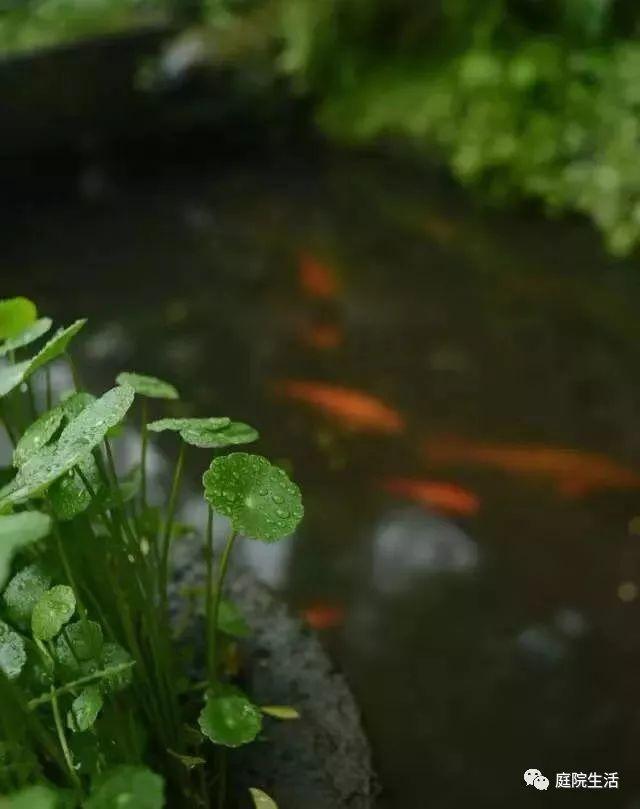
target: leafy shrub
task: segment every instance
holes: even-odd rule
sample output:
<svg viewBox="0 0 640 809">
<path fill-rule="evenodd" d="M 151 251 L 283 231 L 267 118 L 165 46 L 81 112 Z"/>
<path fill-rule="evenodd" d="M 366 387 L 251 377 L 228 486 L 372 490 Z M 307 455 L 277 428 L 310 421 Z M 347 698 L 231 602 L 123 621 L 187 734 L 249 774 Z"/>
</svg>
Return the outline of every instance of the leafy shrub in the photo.
<svg viewBox="0 0 640 809">
<path fill-rule="evenodd" d="M 187 445 L 219 452 L 257 440 L 259 434 L 250 426 L 225 417 L 164 419 L 147 424 L 147 399 L 175 400 L 178 390 L 160 379 L 127 372 L 118 375 L 117 385 L 98 398 L 76 387 L 55 402 L 49 373 L 52 361 L 68 361 L 70 343 L 86 324 L 83 319 L 58 332 L 27 360 L 16 356 L 48 331 L 52 321 L 36 318 L 36 308 L 23 298 L 0 301 L 0 352 L 6 355 L 0 370 L 0 413 L 13 449 L 13 471 L 0 491 L 0 793 L 0 808 L 56 809 L 62 807 L 158 809 L 163 806 L 208 806 L 215 791 L 219 806 L 225 805 L 222 749 L 251 743 L 261 731 L 263 711 L 230 680 L 222 651 L 250 631 L 237 607 L 222 595 L 231 552 L 239 534 L 271 543 L 293 532 L 304 514 L 299 490 L 283 471 L 262 457 L 237 451 L 214 457 L 202 481 L 209 510 L 203 545 L 206 564 L 204 651 L 206 662 L 203 681 L 191 682 L 183 650 L 178 653 L 172 635 L 169 597 L 171 546 L 181 529 L 174 521 Z M 169 499 L 164 508 L 148 504 L 146 486 L 147 447 L 150 435 L 163 430 L 175 431 L 180 446 Z M 141 418 L 140 466 L 119 477 L 114 464 L 111 441 L 138 399 Z M 229 518 L 230 533 L 218 563 L 214 566 L 213 511 Z M 46 408 L 39 413 L 32 381 L 41 376 L 46 390 Z M 267 706 L 264 713 L 281 718 L 296 718 L 296 712 L 283 706 Z M 258 788 L 251 793 L 257 807 L 276 807 L 272 800 Z"/>
<path fill-rule="evenodd" d="M 445 161 L 463 184 L 480 188 L 490 200 L 500 202 L 536 198 L 551 212 L 579 212 L 591 218 L 601 230 L 612 253 L 628 253 L 640 240 L 640 44 L 635 36 L 640 22 L 638 6 L 626 0 L 484 0 L 274 0 L 257 5 L 260 12 L 236 13 L 237 25 L 247 27 L 249 19 L 260 20 L 266 35 L 277 45 L 275 69 L 289 77 L 297 91 L 315 100 L 319 125 L 334 138 L 361 144 L 388 138 L 401 139 Z M 215 23 L 238 4 L 216 0 L 210 18 Z"/>
</svg>

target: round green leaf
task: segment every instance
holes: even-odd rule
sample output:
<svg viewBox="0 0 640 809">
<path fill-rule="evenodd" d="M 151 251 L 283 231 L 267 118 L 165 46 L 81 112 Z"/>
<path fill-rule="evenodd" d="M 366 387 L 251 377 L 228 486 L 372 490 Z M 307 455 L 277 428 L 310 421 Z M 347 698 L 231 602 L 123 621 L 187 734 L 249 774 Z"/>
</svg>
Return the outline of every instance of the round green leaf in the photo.
<svg viewBox="0 0 640 809">
<path fill-rule="evenodd" d="M 63 796 L 60 792 L 44 785 L 32 785 L 24 788 L 5 796 L 0 796 L 0 809 L 59 809 L 64 805 L 68 805 Z"/>
<path fill-rule="evenodd" d="M 173 431 L 179 432 L 181 436 L 184 431 L 188 430 L 192 433 L 196 433 L 210 431 L 215 431 L 223 428 L 230 424 L 230 419 L 226 417 L 212 417 L 208 418 L 165 418 L 148 423 L 148 430 L 152 432 Z"/>
<path fill-rule="evenodd" d="M 31 627 L 34 637 L 44 641 L 53 639 L 74 614 L 76 606 L 75 596 L 71 587 L 64 585 L 56 585 L 46 592 L 39 600 L 33 608 L 31 620 Z"/>
<path fill-rule="evenodd" d="M 51 583 L 50 577 L 38 563 L 27 566 L 19 571 L 9 582 L 3 594 L 3 598 L 9 619 L 18 626 L 26 629 L 30 624 L 32 612 L 35 605 L 49 588 Z"/>
<path fill-rule="evenodd" d="M 76 469 L 73 469 L 53 483 L 49 489 L 49 500 L 56 516 L 61 521 L 68 521 L 86 510 L 91 504 L 92 499 L 84 481 Z M 100 491 L 102 481 L 94 457 L 89 453 L 78 465 L 82 473 L 94 492 Z"/>
<path fill-rule="evenodd" d="M 70 624 L 66 627 L 65 631 L 59 634 L 55 641 L 54 650 L 56 661 L 66 669 L 73 671 L 77 670 L 80 663 L 92 660 L 98 660 L 102 654 L 103 644 L 103 634 L 101 626 L 97 622 L 81 620 Z"/>
<path fill-rule="evenodd" d="M 164 809 L 164 779 L 145 767 L 122 765 L 102 774 L 93 782 L 90 796 L 84 805 L 86 809 L 141 809 Z"/>
<path fill-rule="evenodd" d="M 249 791 L 254 802 L 255 809 L 278 809 L 277 805 L 274 800 L 261 790 L 256 788 L 250 788 Z"/>
<path fill-rule="evenodd" d="M 230 519 L 234 529 L 249 537 L 269 542 L 277 540 L 292 533 L 304 514 L 299 487 L 291 481 L 283 470 L 273 465 L 265 457 L 243 453 L 233 453 L 213 460 L 203 479 L 206 499 L 217 511 Z"/>
<path fill-rule="evenodd" d="M 96 401 L 96 397 L 89 393 L 84 391 L 74 392 L 72 391 L 62 399 L 61 406 L 68 421 L 75 419 L 86 407 Z"/>
<path fill-rule="evenodd" d="M 16 445 L 13 455 L 13 463 L 16 468 L 22 466 L 31 455 L 38 451 L 50 441 L 58 429 L 64 417 L 64 413 L 62 407 L 56 407 L 42 415 L 28 427 Z"/>
<path fill-rule="evenodd" d="M 250 629 L 243 616 L 236 605 L 227 599 L 221 599 L 219 606 L 217 628 L 224 633 L 230 636 L 238 638 L 243 638 L 250 635 Z"/>
<path fill-rule="evenodd" d="M 206 696 L 204 706 L 199 716 L 199 725 L 202 733 L 214 743 L 233 748 L 249 743 L 255 739 L 262 727 L 262 718 L 260 710 L 238 689 L 231 686 L 223 685 L 215 692 L 209 691 Z"/>
<path fill-rule="evenodd" d="M 0 620 L 0 668 L 8 679 L 14 679 L 19 676 L 26 661 L 26 654 L 24 641 L 22 637 L 4 622 Z"/>
<path fill-rule="evenodd" d="M 128 372 L 122 372 L 115 378 L 118 384 L 127 384 L 131 386 L 137 394 L 151 398 L 168 399 L 174 400 L 179 398 L 179 394 L 176 388 L 172 385 L 162 380 L 155 377 Z"/>
<path fill-rule="evenodd" d="M 29 362 L 29 366 L 25 372 L 25 379 L 37 371 L 37 370 L 66 352 L 68 345 L 76 334 L 83 328 L 86 323 L 86 319 L 79 319 L 69 326 L 58 331 Z"/>
<path fill-rule="evenodd" d="M 35 304 L 27 298 L 21 297 L 15 297 L 15 298 L 0 300 L 0 339 L 5 339 L 14 337 L 31 325 L 36 320 L 37 314 L 37 310 Z"/>
<path fill-rule="evenodd" d="M 240 422 L 232 422 L 221 428 L 214 430 L 206 428 L 197 428 L 185 427 L 180 431 L 180 435 L 186 443 L 202 448 L 219 449 L 230 446 L 251 443 L 259 438 L 258 432 L 250 425 Z"/>
<path fill-rule="evenodd" d="M 4 356 L 8 353 L 16 350 L 30 344 L 38 339 L 51 329 L 52 321 L 48 318 L 41 318 L 23 330 L 18 334 L 6 340 L 0 347 L 0 356 Z"/>
<path fill-rule="evenodd" d="M 67 328 L 60 330 L 54 337 L 49 340 L 39 352 L 30 359 L 13 365 L 7 365 L 0 368 L 0 396 L 4 396 L 27 379 L 41 367 L 64 353 L 70 341 L 85 324 L 87 320 L 79 320 Z"/>
<path fill-rule="evenodd" d="M 115 668 L 122 665 L 132 663 L 132 657 L 123 647 L 116 643 L 110 642 L 104 644 L 102 655 L 102 663 L 104 669 Z M 100 686 L 104 693 L 114 693 L 124 689 L 132 682 L 132 670 L 130 667 L 125 669 L 108 674 L 100 681 Z"/>
<path fill-rule="evenodd" d="M 84 732 L 93 726 L 103 705 L 103 698 L 100 689 L 96 686 L 89 686 L 82 691 L 73 701 L 70 710 L 67 715 L 67 727 L 74 732 Z"/>
<path fill-rule="evenodd" d="M 4 587 L 13 557 L 18 550 L 48 535 L 51 527 L 51 520 L 49 516 L 37 511 L 27 511 L 14 514 L 0 515 L 0 588 Z"/>
<path fill-rule="evenodd" d="M 24 463 L 11 483 L 0 491 L 0 509 L 11 504 L 21 502 L 42 492 L 56 480 L 79 464 L 104 438 L 108 430 L 120 422 L 132 404 L 134 397 L 134 390 L 129 386 L 117 386 L 87 406 L 65 427 L 56 444 L 45 447 L 33 455 Z"/>
<path fill-rule="evenodd" d="M 5 396 L 17 387 L 23 382 L 26 371 L 30 364 L 29 360 L 14 364 L 7 364 L 0 367 L 0 397 Z"/>
</svg>

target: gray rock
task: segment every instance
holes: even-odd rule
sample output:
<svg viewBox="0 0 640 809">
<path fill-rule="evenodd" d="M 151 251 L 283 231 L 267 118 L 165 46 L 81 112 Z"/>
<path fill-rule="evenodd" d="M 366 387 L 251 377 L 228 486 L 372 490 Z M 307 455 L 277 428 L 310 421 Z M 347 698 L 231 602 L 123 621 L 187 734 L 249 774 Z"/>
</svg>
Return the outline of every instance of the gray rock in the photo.
<svg viewBox="0 0 640 809">
<path fill-rule="evenodd" d="M 251 638 L 241 644 L 244 664 L 241 684 L 257 704 L 293 705 L 300 711 L 301 720 L 283 722 L 265 717 L 263 741 L 229 752 L 230 780 L 239 807 L 249 807 L 248 787 L 262 788 L 275 799 L 281 809 L 303 806 L 307 809 L 372 809 L 377 791 L 370 750 L 355 700 L 343 675 L 337 671 L 315 634 L 290 614 L 282 602 L 267 588 L 246 571 L 235 573 L 228 593 L 239 606 L 252 630 Z M 203 571 L 201 562 L 187 562 L 187 554 L 182 554 L 177 566 L 176 588 L 202 581 Z"/>
</svg>

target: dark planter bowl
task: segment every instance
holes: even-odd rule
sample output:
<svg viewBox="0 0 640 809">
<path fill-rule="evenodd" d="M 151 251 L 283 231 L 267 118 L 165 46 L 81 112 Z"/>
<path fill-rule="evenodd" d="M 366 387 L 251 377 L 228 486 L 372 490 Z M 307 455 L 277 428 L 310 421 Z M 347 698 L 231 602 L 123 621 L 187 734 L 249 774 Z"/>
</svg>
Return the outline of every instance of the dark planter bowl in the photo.
<svg viewBox="0 0 640 809">
<path fill-rule="evenodd" d="M 240 608 L 252 631 L 251 637 L 242 644 L 242 683 L 256 704 L 294 705 L 302 715 L 300 720 L 283 722 L 265 718 L 265 740 L 229 752 L 231 790 L 236 807 L 249 808 L 248 787 L 262 788 L 275 799 L 281 809 L 373 809 L 377 788 L 369 746 L 356 702 L 343 675 L 336 669 L 313 631 L 291 615 L 281 601 L 249 572 L 243 571 L 234 576 L 229 588 L 230 595 Z M 183 542 L 178 554 L 174 593 L 177 599 L 183 587 L 203 583 L 204 573 L 199 550 Z M 202 626 L 194 626 L 195 637 L 203 637 Z"/>
<path fill-rule="evenodd" d="M 310 809 L 372 809 L 376 790 L 369 745 L 362 727 L 359 710 L 343 675 L 336 670 L 315 634 L 290 615 L 284 605 L 250 575 L 245 573 L 236 578 L 231 588 L 233 598 L 239 604 L 253 631 L 252 638 L 246 645 L 248 664 L 246 674 L 247 690 L 258 704 L 289 704 L 298 707 L 302 718 L 293 722 L 269 721 L 267 728 L 269 743 L 251 745 L 237 751 L 231 759 L 232 777 L 238 794 L 243 794 L 249 786 L 261 786 L 278 801 L 280 807 L 304 807 Z"/>
</svg>

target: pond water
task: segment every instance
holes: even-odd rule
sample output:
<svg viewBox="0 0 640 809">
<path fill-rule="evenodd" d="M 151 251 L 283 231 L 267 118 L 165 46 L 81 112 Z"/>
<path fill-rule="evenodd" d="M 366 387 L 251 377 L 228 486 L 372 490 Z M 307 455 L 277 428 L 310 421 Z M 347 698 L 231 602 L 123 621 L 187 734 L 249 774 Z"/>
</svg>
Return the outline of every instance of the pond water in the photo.
<svg viewBox="0 0 640 809">
<path fill-rule="evenodd" d="M 558 772 L 619 772 L 620 788 L 599 796 L 601 806 L 640 806 L 640 685 L 640 523 L 640 410 L 640 267 L 606 262 L 595 237 L 579 223 L 548 223 L 535 215 L 484 213 L 433 173 L 420 174 L 379 158 L 327 155 L 152 171 L 141 177 L 95 165 L 79 177 L 76 195 L 54 191 L 10 200 L 2 214 L 2 294 L 28 294 L 59 321 L 87 315 L 91 322 L 77 356 L 82 374 L 96 392 L 109 386 L 117 370 L 139 370 L 172 380 L 183 392 L 185 414 L 233 416 L 255 424 L 265 436 L 255 449 L 285 464 L 304 489 L 307 513 L 297 537 L 273 548 L 253 544 L 247 559 L 320 633 L 357 694 L 385 789 L 379 805 L 388 809 L 480 806 L 583 805 L 583 790 L 549 790 L 543 799 L 523 782 L 522 772 L 535 766 L 553 781 Z M 189 457 L 189 512 L 198 490 L 198 477 L 208 460 L 194 450 Z M 161 485 L 170 472 L 164 460 L 175 449 L 168 438 L 154 455 Z"/>
</svg>

